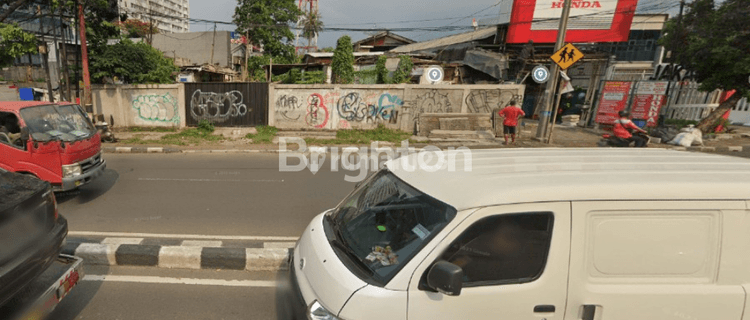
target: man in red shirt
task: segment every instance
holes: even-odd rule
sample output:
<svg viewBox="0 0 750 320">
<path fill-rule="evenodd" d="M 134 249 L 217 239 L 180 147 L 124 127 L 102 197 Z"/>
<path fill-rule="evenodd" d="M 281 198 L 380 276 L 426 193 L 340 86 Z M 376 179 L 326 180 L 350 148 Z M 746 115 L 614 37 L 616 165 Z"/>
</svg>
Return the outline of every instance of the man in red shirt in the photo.
<svg viewBox="0 0 750 320">
<path fill-rule="evenodd" d="M 627 142 L 628 146 L 631 142 L 635 141 L 635 147 L 645 147 L 648 141 L 642 137 L 638 136 L 633 136 L 630 131 L 631 130 L 638 131 L 636 132 L 646 133 L 646 132 L 634 124 L 629 118 L 629 113 L 625 110 L 617 112 L 620 118 L 615 121 L 614 125 L 613 132 L 615 136 L 622 139 Z"/>
<path fill-rule="evenodd" d="M 512 139 L 512 143 L 515 143 L 516 131 L 517 122 L 519 118 L 525 115 L 522 109 L 516 106 L 516 101 L 510 101 L 509 105 L 504 108 L 498 112 L 498 115 L 504 119 L 503 124 L 503 128 L 505 143 L 507 146 L 508 142 L 508 135 L 510 135 Z"/>
</svg>

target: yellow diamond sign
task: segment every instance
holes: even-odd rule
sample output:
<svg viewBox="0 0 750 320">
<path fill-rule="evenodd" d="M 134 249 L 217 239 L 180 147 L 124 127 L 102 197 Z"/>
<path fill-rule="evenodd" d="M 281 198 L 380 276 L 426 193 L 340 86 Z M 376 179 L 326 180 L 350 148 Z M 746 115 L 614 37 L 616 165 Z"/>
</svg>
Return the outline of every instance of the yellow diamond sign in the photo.
<svg viewBox="0 0 750 320">
<path fill-rule="evenodd" d="M 568 43 L 561 49 L 553 54 L 551 58 L 562 70 L 566 70 L 576 62 L 581 59 L 585 56 L 574 46 L 572 44 Z"/>
</svg>

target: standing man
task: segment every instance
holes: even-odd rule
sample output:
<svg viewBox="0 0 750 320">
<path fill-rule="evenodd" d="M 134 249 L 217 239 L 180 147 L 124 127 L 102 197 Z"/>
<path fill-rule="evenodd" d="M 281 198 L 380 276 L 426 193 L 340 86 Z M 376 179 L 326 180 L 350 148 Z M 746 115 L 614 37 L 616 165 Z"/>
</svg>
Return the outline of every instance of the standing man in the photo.
<svg viewBox="0 0 750 320">
<path fill-rule="evenodd" d="M 526 115 L 523 110 L 516 106 L 516 100 L 511 100 L 508 106 L 507 106 L 498 112 L 498 115 L 503 118 L 503 129 L 505 144 L 506 146 L 508 143 L 508 135 L 512 136 L 511 137 L 511 143 L 515 144 L 516 130 L 517 123 L 519 118 Z"/>
</svg>

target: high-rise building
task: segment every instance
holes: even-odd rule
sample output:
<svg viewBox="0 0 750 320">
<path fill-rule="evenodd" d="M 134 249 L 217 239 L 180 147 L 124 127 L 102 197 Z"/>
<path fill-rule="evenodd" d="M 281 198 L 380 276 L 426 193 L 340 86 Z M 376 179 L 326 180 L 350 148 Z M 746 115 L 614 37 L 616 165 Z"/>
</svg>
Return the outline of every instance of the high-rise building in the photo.
<svg viewBox="0 0 750 320">
<path fill-rule="evenodd" d="M 161 33 L 180 33 L 189 32 L 189 0 L 118 0 L 118 6 L 120 14 L 126 13 L 129 18 L 136 19 L 146 22 L 153 22 Z"/>
</svg>

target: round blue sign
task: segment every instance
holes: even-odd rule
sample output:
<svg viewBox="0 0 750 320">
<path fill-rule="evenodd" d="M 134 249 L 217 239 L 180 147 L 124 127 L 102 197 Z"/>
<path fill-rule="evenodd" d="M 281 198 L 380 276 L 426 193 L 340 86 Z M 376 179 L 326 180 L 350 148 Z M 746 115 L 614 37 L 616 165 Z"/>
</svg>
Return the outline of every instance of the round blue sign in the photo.
<svg viewBox="0 0 750 320">
<path fill-rule="evenodd" d="M 535 67 L 532 71 L 532 78 L 535 82 L 540 83 L 545 83 L 549 78 L 549 70 L 544 66 L 540 65 Z"/>
</svg>

